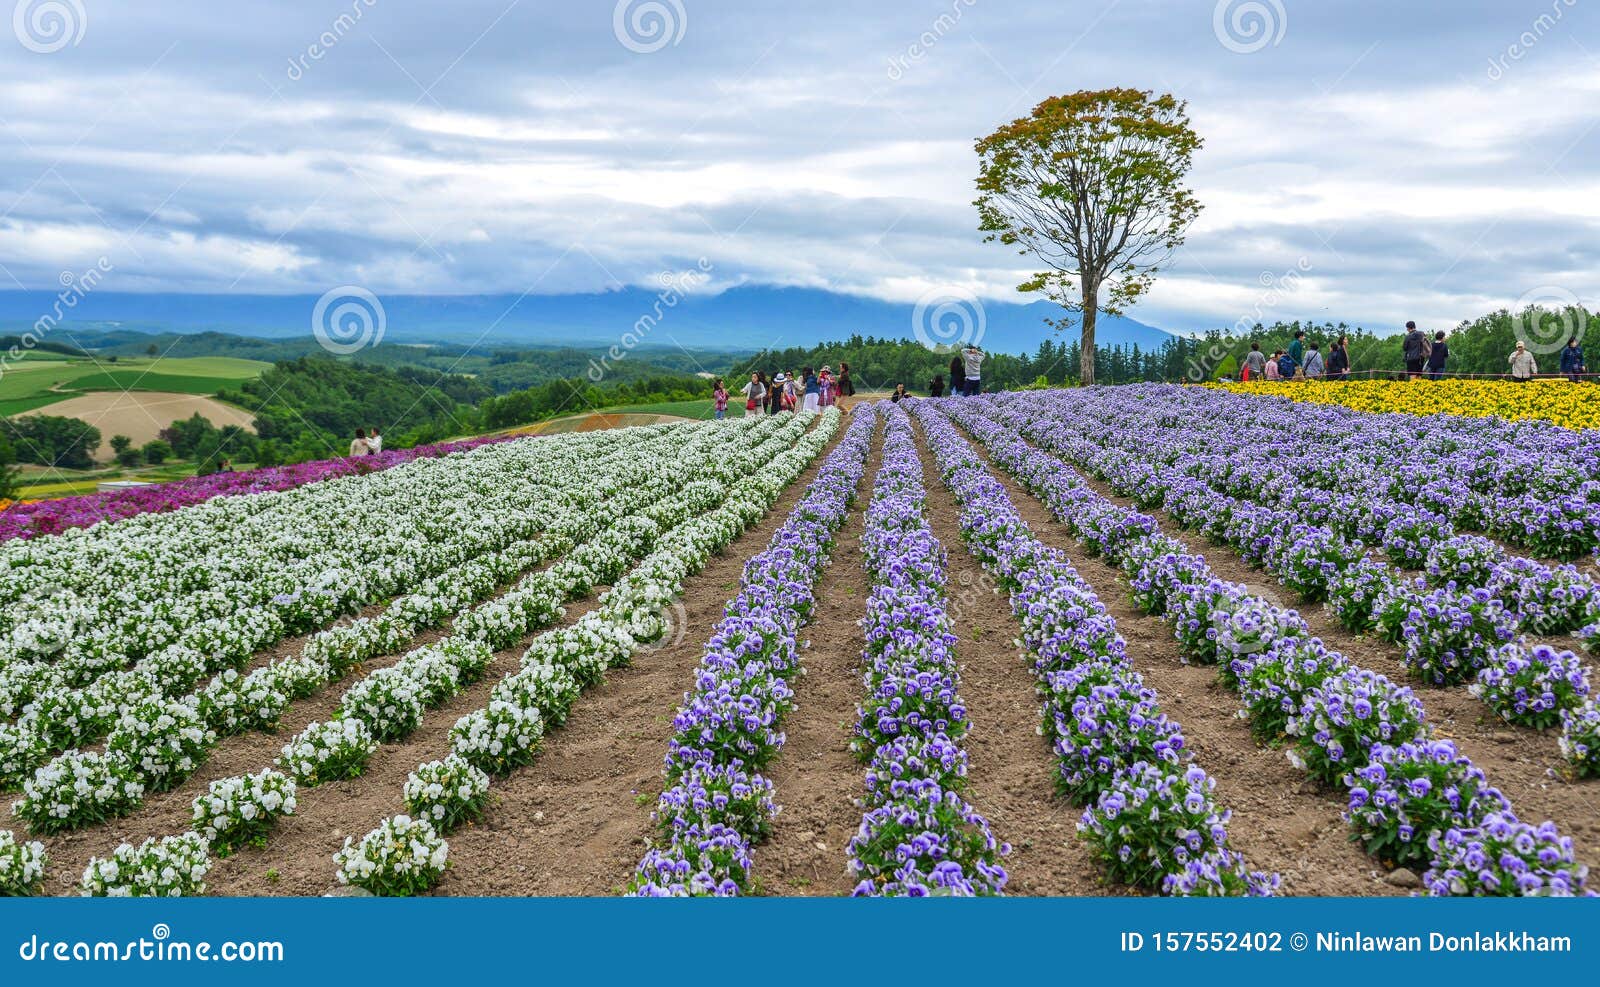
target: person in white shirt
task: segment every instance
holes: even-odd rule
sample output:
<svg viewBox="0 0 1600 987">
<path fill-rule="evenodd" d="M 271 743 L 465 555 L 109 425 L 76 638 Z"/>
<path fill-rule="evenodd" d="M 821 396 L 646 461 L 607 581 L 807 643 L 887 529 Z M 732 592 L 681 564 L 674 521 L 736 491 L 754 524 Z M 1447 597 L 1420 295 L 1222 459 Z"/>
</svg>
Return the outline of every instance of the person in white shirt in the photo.
<svg viewBox="0 0 1600 987">
<path fill-rule="evenodd" d="M 964 395 L 969 396 L 974 396 L 981 393 L 981 365 L 986 355 L 977 345 L 969 345 L 964 352 L 964 362 L 965 380 Z"/>
<path fill-rule="evenodd" d="M 369 431 L 367 442 L 369 450 L 369 454 L 376 455 L 382 451 L 382 438 L 377 427 L 372 427 Z"/>
</svg>

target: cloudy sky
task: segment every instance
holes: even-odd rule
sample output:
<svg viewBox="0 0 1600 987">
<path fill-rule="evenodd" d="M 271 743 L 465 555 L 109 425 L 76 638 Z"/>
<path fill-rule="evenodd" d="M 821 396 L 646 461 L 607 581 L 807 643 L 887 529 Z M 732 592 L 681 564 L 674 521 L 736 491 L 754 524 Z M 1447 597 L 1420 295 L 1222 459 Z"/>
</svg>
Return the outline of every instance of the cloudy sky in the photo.
<svg viewBox="0 0 1600 987">
<path fill-rule="evenodd" d="M 1204 142 L 1191 181 L 1206 209 L 1153 295 L 1130 315 L 1172 330 L 1294 316 L 1390 327 L 1409 317 L 1442 326 L 1524 299 L 1600 301 L 1600 4 L 1587 0 L 1119 0 L 915 0 L 785 3 L 734 0 L 137 0 L 19 0 L 0 60 L 0 290 L 54 288 L 62 274 L 108 260 L 107 290 L 308 293 L 353 283 L 380 293 L 582 292 L 645 283 L 708 259 L 720 286 L 742 282 L 811 286 L 904 301 L 950 286 L 1009 300 L 1026 267 L 975 232 L 973 140 L 1053 94 L 1116 85 L 1169 91 L 1185 99 Z"/>
</svg>

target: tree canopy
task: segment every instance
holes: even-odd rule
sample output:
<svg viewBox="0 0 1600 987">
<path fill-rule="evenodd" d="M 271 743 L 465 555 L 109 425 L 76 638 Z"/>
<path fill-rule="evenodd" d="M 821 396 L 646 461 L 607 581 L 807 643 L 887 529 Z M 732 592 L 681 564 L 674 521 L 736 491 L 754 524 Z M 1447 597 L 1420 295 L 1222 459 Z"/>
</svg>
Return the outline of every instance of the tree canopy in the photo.
<svg viewBox="0 0 1600 987">
<path fill-rule="evenodd" d="M 1044 100 L 1031 112 L 975 142 L 980 164 L 976 205 L 986 241 L 998 241 L 1041 263 L 1044 268 L 1018 286 L 1022 292 L 1039 292 L 1081 317 L 1081 380 L 1093 384 L 1096 316 L 1100 309 L 1117 315 L 1149 290 L 1160 267 L 1181 242 L 1202 207 L 1183 182 L 1201 140 L 1190 126 L 1185 103 L 1170 95 L 1121 88 L 1073 93 Z M 1069 323 L 1065 319 L 1054 322 L 1059 330 Z"/>
</svg>

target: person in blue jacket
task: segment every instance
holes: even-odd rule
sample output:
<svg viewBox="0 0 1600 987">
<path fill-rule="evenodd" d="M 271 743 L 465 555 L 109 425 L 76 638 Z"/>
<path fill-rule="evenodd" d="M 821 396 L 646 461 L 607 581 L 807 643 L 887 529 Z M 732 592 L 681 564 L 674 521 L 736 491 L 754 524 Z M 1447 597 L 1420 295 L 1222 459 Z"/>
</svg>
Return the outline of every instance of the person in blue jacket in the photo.
<svg viewBox="0 0 1600 987">
<path fill-rule="evenodd" d="M 1576 337 L 1572 337 L 1562 350 L 1560 356 L 1560 371 L 1568 376 L 1569 381 L 1576 382 L 1580 381 L 1580 376 L 1586 372 L 1584 356 Z"/>
<path fill-rule="evenodd" d="M 1299 364 L 1290 353 L 1285 353 L 1278 359 L 1278 366 L 1280 379 L 1284 381 L 1292 380 Z"/>
</svg>

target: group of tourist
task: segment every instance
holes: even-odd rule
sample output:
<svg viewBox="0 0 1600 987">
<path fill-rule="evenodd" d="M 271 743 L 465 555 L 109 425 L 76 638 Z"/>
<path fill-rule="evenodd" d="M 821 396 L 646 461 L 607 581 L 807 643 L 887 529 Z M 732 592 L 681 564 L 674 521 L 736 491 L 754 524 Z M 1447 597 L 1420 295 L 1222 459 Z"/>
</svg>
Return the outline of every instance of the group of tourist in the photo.
<svg viewBox="0 0 1600 987">
<path fill-rule="evenodd" d="M 843 399 L 853 396 L 855 391 L 848 364 L 841 363 L 837 376 L 828 364 L 814 372 L 810 366 L 797 371 L 769 373 L 754 371 L 738 393 L 743 396 L 745 415 L 776 414 L 781 411 L 815 411 L 835 405 L 845 406 Z M 724 419 L 731 396 L 723 378 L 716 378 L 713 389 L 714 413 L 717 419 Z"/>
<path fill-rule="evenodd" d="M 1269 356 L 1262 351 L 1258 342 L 1252 342 L 1241 372 L 1241 379 L 1245 381 L 1258 380 L 1274 381 L 1298 379 L 1317 380 L 1349 380 L 1351 367 L 1347 336 L 1340 335 L 1330 347 L 1328 354 L 1324 357 L 1319 341 L 1305 341 L 1305 332 L 1297 330 L 1287 349 L 1277 349 Z"/>
<path fill-rule="evenodd" d="M 730 392 L 723 378 L 715 378 L 713 390 L 714 418 L 723 419 L 735 394 L 743 398 L 745 415 L 775 414 L 781 411 L 815 411 L 836 405 L 848 411 L 848 399 L 856 394 L 849 365 L 841 362 L 836 376 L 827 364 L 815 373 L 810 366 L 797 371 L 768 373 L 753 371 L 737 392 Z M 948 386 L 943 374 L 936 374 L 928 384 L 928 395 L 933 397 L 952 396 L 980 394 L 982 389 L 981 366 L 987 355 L 976 345 L 969 345 L 951 360 Z M 903 382 L 898 384 L 890 396 L 891 401 L 897 402 L 912 396 Z"/>
<path fill-rule="evenodd" d="M 353 457 L 376 455 L 382 451 L 382 437 L 378 428 L 372 427 L 367 429 L 359 428 L 355 429 L 354 436 L 350 444 L 348 456 Z"/>
<path fill-rule="evenodd" d="M 1242 381 L 1320 380 L 1342 381 L 1350 379 L 1351 369 L 1347 336 L 1338 336 L 1325 358 L 1317 341 L 1306 342 L 1304 332 L 1297 330 L 1287 349 L 1275 349 L 1270 356 L 1262 351 L 1259 343 L 1253 342 L 1241 368 Z M 1438 331 L 1430 338 L 1409 320 L 1402 342 L 1402 356 L 1406 376 L 1412 380 L 1444 378 L 1450 355 L 1446 332 Z M 1510 380 L 1526 383 L 1539 373 L 1536 359 L 1523 340 L 1518 340 L 1507 360 Z M 1575 383 L 1587 374 L 1586 360 L 1576 337 L 1569 339 L 1560 352 L 1559 372 Z"/>
</svg>

